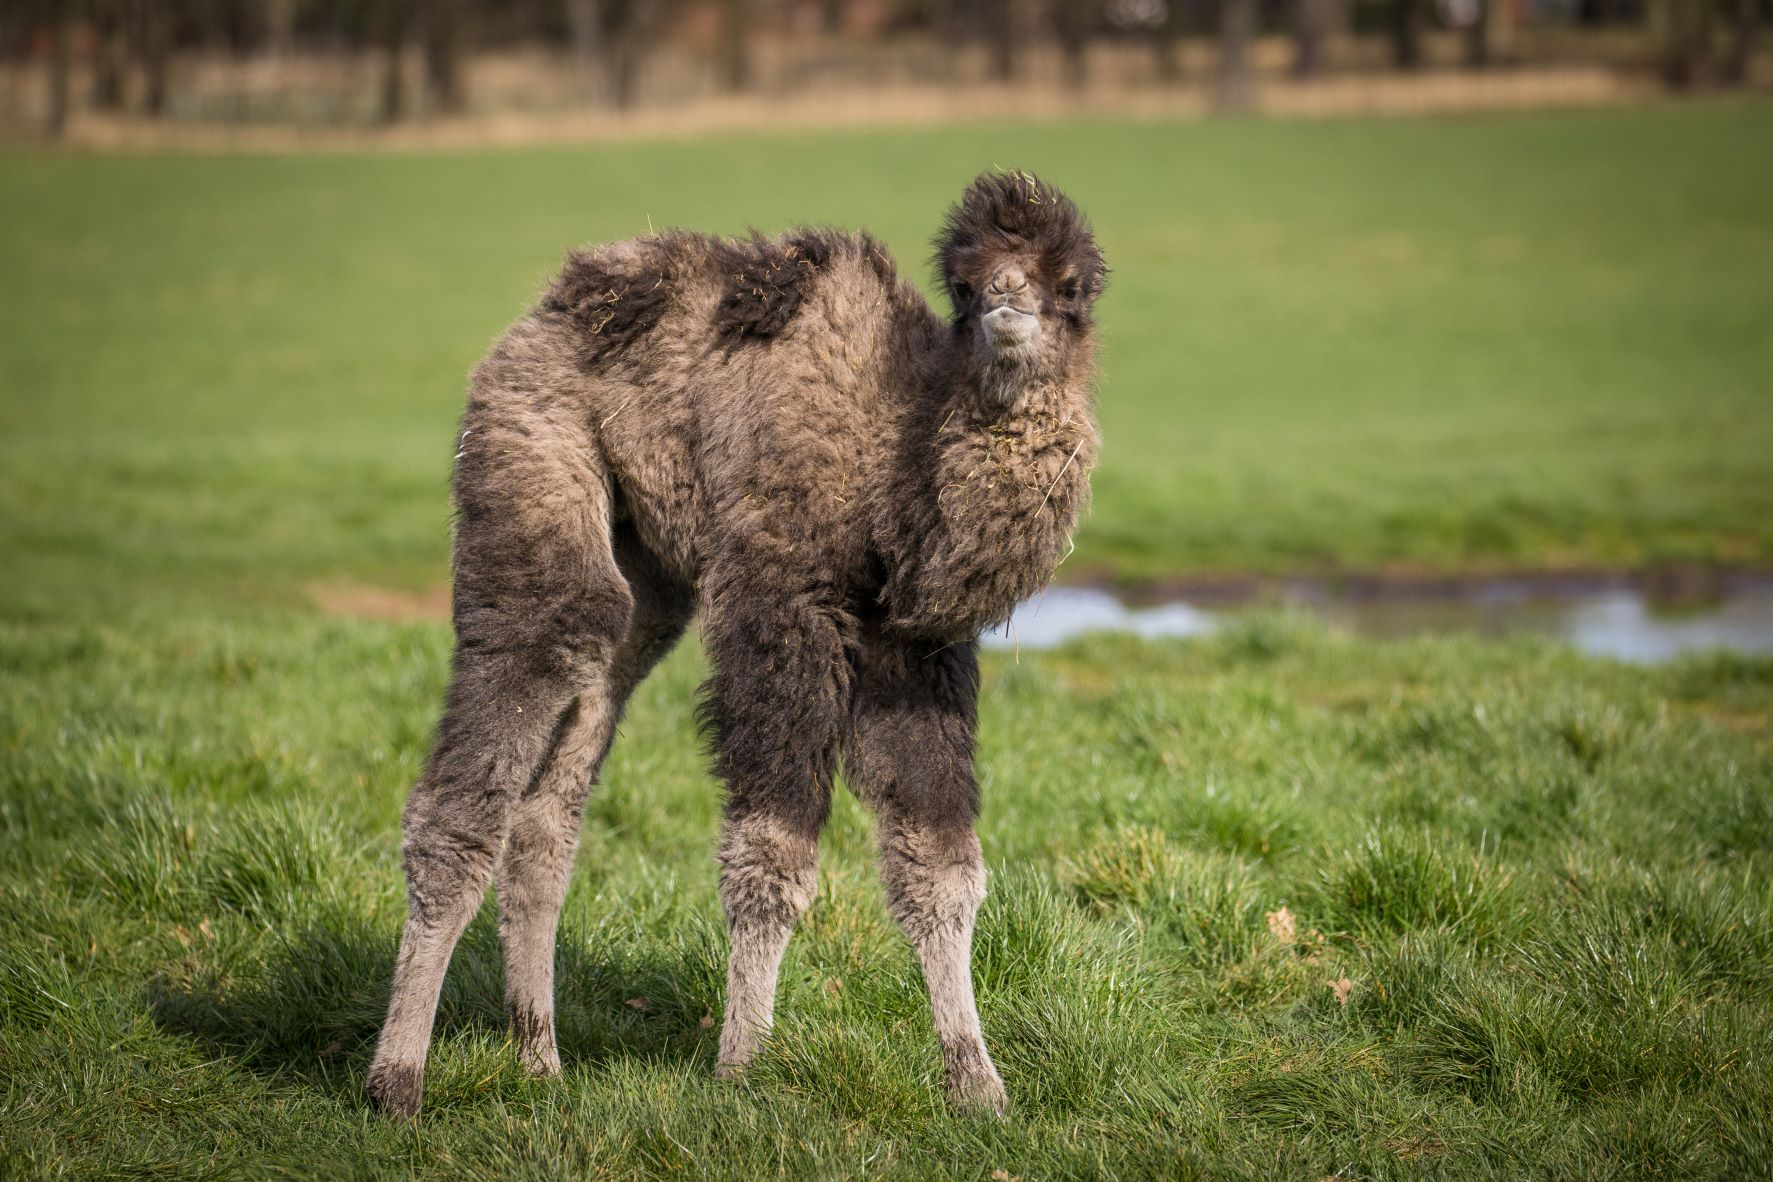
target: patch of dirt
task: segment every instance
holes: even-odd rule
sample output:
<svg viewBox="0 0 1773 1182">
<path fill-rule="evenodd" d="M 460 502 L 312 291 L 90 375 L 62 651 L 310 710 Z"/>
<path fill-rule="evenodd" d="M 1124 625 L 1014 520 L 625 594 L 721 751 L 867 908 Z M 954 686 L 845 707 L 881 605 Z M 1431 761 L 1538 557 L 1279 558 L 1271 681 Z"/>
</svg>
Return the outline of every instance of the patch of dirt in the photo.
<svg viewBox="0 0 1773 1182">
<path fill-rule="evenodd" d="M 441 585 L 419 591 L 411 591 L 354 584 L 321 584 L 310 588 L 310 598 L 324 614 L 354 618 L 398 622 L 444 622 L 450 620 L 451 596 L 448 585 Z"/>
</svg>

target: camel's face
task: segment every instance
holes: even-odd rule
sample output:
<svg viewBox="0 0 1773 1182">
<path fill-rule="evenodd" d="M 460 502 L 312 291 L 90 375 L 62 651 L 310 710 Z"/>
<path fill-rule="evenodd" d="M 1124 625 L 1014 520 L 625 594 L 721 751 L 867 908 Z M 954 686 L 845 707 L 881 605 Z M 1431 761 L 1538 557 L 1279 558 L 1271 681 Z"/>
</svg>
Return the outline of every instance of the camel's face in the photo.
<svg viewBox="0 0 1773 1182">
<path fill-rule="evenodd" d="M 1026 173 L 988 174 L 976 180 L 950 214 L 937 243 L 937 256 L 953 304 L 955 325 L 961 341 L 970 345 L 980 367 L 1001 377 L 1057 377 L 1088 354 L 1078 352 L 1092 333 L 1091 309 L 1102 290 L 1107 267 L 1082 213 L 1062 194 Z"/>
<path fill-rule="evenodd" d="M 1101 287 L 1099 279 L 1066 266 L 1065 260 L 1044 260 L 1036 256 L 1009 255 L 982 269 L 977 286 L 957 276 L 952 284 L 961 334 L 971 340 L 981 368 L 1008 376 L 1012 372 L 1028 376 L 1057 376 L 1066 370 L 1078 345 L 1091 331 L 1089 309 Z"/>
</svg>

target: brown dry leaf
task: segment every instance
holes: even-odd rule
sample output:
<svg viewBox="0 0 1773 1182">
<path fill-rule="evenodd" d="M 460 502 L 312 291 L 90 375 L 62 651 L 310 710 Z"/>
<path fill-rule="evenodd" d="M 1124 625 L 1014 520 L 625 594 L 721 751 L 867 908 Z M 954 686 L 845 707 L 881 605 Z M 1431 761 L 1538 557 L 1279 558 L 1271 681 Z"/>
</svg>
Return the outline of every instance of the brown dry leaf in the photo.
<svg viewBox="0 0 1773 1182">
<path fill-rule="evenodd" d="M 183 948 L 190 948 L 192 944 L 192 940 L 188 931 L 181 926 L 176 926 L 173 933 Z"/>
<path fill-rule="evenodd" d="M 1277 940 L 1283 943 L 1291 943 L 1295 940 L 1296 932 L 1295 918 L 1287 907 L 1283 906 L 1277 910 L 1267 913 L 1266 920 L 1268 929 Z"/>
<path fill-rule="evenodd" d="M 635 997 L 626 1000 L 624 1004 L 634 1009 L 645 1011 L 650 1009 L 650 1000 L 644 997 Z"/>
<path fill-rule="evenodd" d="M 841 993 L 843 988 L 842 980 L 834 977 L 826 980 L 823 986 L 824 990 L 828 995 L 835 996 Z"/>
<path fill-rule="evenodd" d="M 989 1177 L 995 1182 L 1020 1182 L 1020 1176 L 1011 1174 L 1006 1170 L 1002 1168 L 994 1168 Z"/>
<path fill-rule="evenodd" d="M 198 928 L 199 932 L 207 939 L 213 940 L 214 936 L 213 930 L 208 919 L 206 917 L 199 922 Z"/>
<path fill-rule="evenodd" d="M 699 1027 L 703 1029 L 711 1028 L 714 1024 L 714 1019 L 710 1010 L 704 1014 L 698 1021 Z"/>
<path fill-rule="evenodd" d="M 1339 1006 L 1346 1006 L 1352 987 L 1353 983 L 1346 975 L 1338 979 L 1326 982 L 1327 987 L 1331 989 Z"/>
</svg>

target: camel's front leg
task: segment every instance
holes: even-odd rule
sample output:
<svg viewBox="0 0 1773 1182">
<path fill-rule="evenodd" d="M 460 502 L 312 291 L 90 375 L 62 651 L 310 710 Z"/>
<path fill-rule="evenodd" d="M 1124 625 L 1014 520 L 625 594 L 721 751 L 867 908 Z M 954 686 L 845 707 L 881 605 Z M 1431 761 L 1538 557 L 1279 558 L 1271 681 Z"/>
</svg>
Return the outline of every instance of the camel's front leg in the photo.
<svg viewBox="0 0 1773 1182">
<path fill-rule="evenodd" d="M 913 945 L 921 963 L 942 1050 L 949 1100 L 960 1109 L 1002 1113 L 1008 1097 L 985 1045 L 974 997 L 970 961 L 976 915 L 985 894 L 985 870 L 974 826 L 979 801 L 972 765 L 977 679 L 976 656 L 971 645 L 955 646 L 932 654 L 876 636 L 865 646 L 845 754 L 846 773 L 858 792 L 877 814 L 882 874 L 889 907 Z"/>
</svg>

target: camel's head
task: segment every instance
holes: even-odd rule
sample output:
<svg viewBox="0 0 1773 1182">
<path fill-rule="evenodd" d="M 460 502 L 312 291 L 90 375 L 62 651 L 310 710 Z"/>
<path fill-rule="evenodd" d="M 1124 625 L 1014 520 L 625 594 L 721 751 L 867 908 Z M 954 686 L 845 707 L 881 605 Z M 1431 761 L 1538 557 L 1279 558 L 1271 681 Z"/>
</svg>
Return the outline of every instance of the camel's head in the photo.
<svg viewBox="0 0 1773 1182">
<path fill-rule="evenodd" d="M 1093 327 L 1090 310 L 1104 285 L 1107 268 L 1086 219 L 1070 199 L 1032 175 L 1021 171 L 986 173 L 975 180 L 952 209 L 936 242 L 936 259 L 953 306 L 953 322 L 960 343 L 985 374 L 1006 378 L 1058 378 L 1079 361 L 1087 363 Z M 1008 391 L 1018 383 L 1011 380 L 994 384 Z"/>
</svg>

